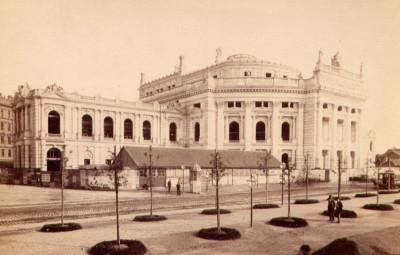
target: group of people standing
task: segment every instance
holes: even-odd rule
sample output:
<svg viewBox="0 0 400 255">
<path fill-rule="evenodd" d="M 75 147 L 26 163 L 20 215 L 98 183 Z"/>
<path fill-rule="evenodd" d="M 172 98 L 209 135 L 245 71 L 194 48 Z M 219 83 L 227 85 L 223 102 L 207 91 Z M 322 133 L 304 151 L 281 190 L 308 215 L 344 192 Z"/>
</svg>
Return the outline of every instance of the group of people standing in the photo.
<svg viewBox="0 0 400 255">
<path fill-rule="evenodd" d="M 342 215 L 343 209 L 343 205 L 339 197 L 336 204 L 335 200 L 331 197 L 333 196 L 329 195 L 328 200 L 328 207 L 329 221 L 330 221 L 334 222 L 335 218 L 335 213 L 336 215 L 338 220 L 337 223 L 340 223 L 341 213 Z"/>
<path fill-rule="evenodd" d="M 179 181 L 176 185 L 177 193 L 177 195 L 181 195 L 181 189 Z M 167 186 L 168 188 L 168 193 L 170 193 L 171 189 L 171 180 L 168 180 Z"/>
</svg>

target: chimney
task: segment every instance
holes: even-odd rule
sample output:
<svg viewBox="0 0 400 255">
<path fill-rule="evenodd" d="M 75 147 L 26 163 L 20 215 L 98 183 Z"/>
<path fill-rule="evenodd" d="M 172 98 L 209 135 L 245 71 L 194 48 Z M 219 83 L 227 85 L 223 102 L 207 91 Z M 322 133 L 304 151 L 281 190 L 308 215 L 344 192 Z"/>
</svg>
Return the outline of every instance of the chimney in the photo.
<svg viewBox="0 0 400 255">
<path fill-rule="evenodd" d="M 141 72 L 141 76 L 140 85 L 141 86 L 146 82 L 145 77 L 145 73 L 143 72 Z"/>
<path fill-rule="evenodd" d="M 185 72 L 184 57 L 185 56 L 180 56 L 179 59 L 180 59 L 179 70 L 181 74 Z"/>
</svg>

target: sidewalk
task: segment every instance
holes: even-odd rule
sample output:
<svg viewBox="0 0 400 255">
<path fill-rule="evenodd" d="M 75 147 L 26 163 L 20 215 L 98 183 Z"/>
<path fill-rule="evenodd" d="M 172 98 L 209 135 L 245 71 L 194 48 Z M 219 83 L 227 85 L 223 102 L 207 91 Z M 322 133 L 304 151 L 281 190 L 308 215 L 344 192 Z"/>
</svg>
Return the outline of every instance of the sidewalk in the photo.
<svg viewBox="0 0 400 255">
<path fill-rule="evenodd" d="M 376 254 L 371 246 L 385 250 L 391 254 L 400 253 L 400 245 L 397 239 L 400 234 L 400 205 L 392 204 L 393 200 L 399 199 L 399 193 L 391 195 L 380 195 L 380 203 L 391 203 L 396 210 L 387 212 L 366 210 L 361 208 L 364 204 L 376 202 L 376 197 L 364 198 L 353 198 L 349 200 L 343 201 L 344 209 L 355 211 L 359 217 L 355 219 L 343 219 L 340 224 L 328 222 L 328 218 L 319 214 L 326 209 L 326 196 L 319 196 L 320 203 L 309 205 L 291 205 L 291 216 L 305 218 L 310 225 L 305 228 L 295 229 L 276 227 L 264 223 L 274 217 L 287 216 L 287 204 L 278 209 L 260 210 L 254 210 L 254 217 L 253 228 L 249 228 L 250 220 L 250 210 L 248 205 L 223 206 L 232 210 L 232 214 L 221 215 L 222 226 L 233 227 L 241 232 L 242 238 L 235 241 L 212 241 L 200 239 L 194 236 L 195 232 L 202 228 L 216 226 L 216 216 L 207 216 L 199 214 L 200 209 L 179 210 L 154 213 L 166 215 L 169 220 L 156 223 L 140 223 L 131 221 L 135 214 L 121 216 L 121 239 L 140 239 L 149 250 L 147 254 L 281 254 L 297 254 L 299 247 L 303 244 L 309 244 L 314 251 L 339 237 L 351 237 L 364 245 L 362 254 Z M 116 239 L 115 217 L 108 216 L 100 221 L 93 219 L 80 219 L 75 221 L 81 223 L 84 229 L 78 231 L 61 233 L 42 233 L 37 231 L 42 224 L 35 223 L 35 230 L 0 232 L 0 254 L 86 254 L 86 250 L 100 241 Z"/>
</svg>

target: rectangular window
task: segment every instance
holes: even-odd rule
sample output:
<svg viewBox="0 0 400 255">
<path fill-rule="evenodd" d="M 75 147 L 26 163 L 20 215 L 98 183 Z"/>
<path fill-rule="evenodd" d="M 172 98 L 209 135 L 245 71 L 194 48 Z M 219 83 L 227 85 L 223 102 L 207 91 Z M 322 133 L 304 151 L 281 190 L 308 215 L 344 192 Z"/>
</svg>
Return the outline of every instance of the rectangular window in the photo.
<svg viewBox="0 0 400 255">
<path fill-rule="evenodd" d="M 111 159 L 106 159 L 105 163 L 108 165 L 111 165 Z"/>
<path fill-rule="evenodd" d="M 271 78 L 271 73 L 266 73 L 266 78 Z"/>
<path fill-rule="evenodd" d="M 263 102 L 263 106 L 267 108 L 268 107 L 268 103 L 269 102 L 265 101 Z"/>
<path fill-rule="evenodd" d="M 290 103 L 290 108 L 294 108 L 294 103 Z"/>
<path fill-rule="evenodd" d="M 4 144 L 4 136 L 1 136 L 1 144 Z"/>
<path fill-rule="evenodd" d="M 9 148 L 8 153 L 8 157 L 11 157 L 11 150 Z"/>
<path fill-rule="evenodd" d="M 287 75 L 283 75 L 283 78 L 286 79 L 287 79 Z"/>
<path fill-rule="evenodd" d="M 12 124 L 8 123 L 8 131 L 11 131 L 11 125 Z"/>
<path fill-rule="evenodd" d="M 235 105 L 235 107 L 240 108 L 241 106 L 241 102 L 236 102 Z"/>
<path fill-rule="evenodd" d="M 3 117 L 3 111 L 5 110 L 1 109 L 1 117 Z"/>
<path fill-rule="evenodd" d="M 288 102 L 282 102 L 282 108 L 288 108 L 289 104 Z"/>
<path fill-rule="evenodd" d="M 163 177 L 165 176 L 165 169 L 157 169 L 157 175 Z"/>
<path fill-rule="evenodd" d="M 1 154 L 3 158 L 5 156 L 5 152 L 4 149 L 1 149 Z"/>
<path fill-rule="evenodd" d="M 11 144 L 12 143 L 11 138 L 9 135 L 8 140 L 8 144 Z"/>
<path fill-rule="evenodd" d="M 3 130 L 4 130 L 4 123 L 2 121 L 0 124 L 0 129 Z"/>
<path fill-rule="evenodd" d="M 262 102 L 258 101 L 256 102 L 255 103 L 255 107 L 262 107 Z"/>
<path fill-rule="evenodd" d="M 201 108 L 201 104 L 199 103 L 197 103 L 193 105 L 195 106 L 193 107 L 197 108 Z"/>
<path fill-rule="evenodd" d="M 213 78 L 217 78 L 217 75 L 214 75 Z"/>
<path fill-rule="evenodd" d="M 90 165 L 90 159 L 84 159 L 84 165 Z"/>
<path fill-rule="evenodd" d="M 249 71 L 245 71 L 244 74 L 245 77 L 250 76 L 251 76 L 251 72 Z"/>
<path fill-rule="evenodd" d="M 228 102 L 228 108 L 233 108 L 234 106 L 234 102 Z"/>
</svg>

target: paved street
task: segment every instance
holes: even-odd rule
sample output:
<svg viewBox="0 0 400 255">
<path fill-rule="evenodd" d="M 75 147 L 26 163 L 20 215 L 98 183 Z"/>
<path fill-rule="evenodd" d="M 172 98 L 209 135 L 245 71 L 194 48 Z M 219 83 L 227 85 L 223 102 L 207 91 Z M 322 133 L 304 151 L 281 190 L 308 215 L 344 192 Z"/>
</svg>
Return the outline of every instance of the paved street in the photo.
<svg viewBox="0 0 400 255">
<path fill-rule="evenodd" d="M 144 223 L 132 222 L 132 217 L 148 209 L 148 192 L 121 191 L 122 208 L 126 208 L 121 218 L 121 237 L 125 239 L 139 239 L 147 246 L 149 254 L 262 254 L 296 254 L 301 244 L 309 244 L 314 250 L 340 237 L 349 237 L 364 245 L 360 248 L 363 254 L 386 254 L 374 251 L 381 249 L 387 251 L 391 254 L 400 253 L 400 246 L 396 240 L 400 233 L 400 205 L 392 204 L 393 200 L 399 198 L 399 194 L 381 195 L 380 202 L 394 205 L 395 211 L 384 212 L 361 209 L 363 204 L 376 202 L 376 197 L 366 198 L 354 198 L 354 193 L 349 189 L 364 191 L 364 186 L 344 186 L 343 191 L 352 199 L 344 201 L 344 208 L 358 213 L 358 219 L 343 219 L 341 224 L 327 222 L 327 217 L 319 215 L 326 207 L 325 198 L 336 189 L 336 185 L 332 184 L 325 187 L 314 186 L 311 190 L 312 198 L 318 199 L 321 203 L 310 205 L 291 205 L 292 216 L 305 218 L 309 223 L 309 227 L 298 229 L 290 229 L 271 226 L 265 223 L 271 218 L 287 215 L 287 203 L 278 209 L 262 210 L 254 210 L 254 219 L 253 228 L 249 228 L 249 201 L 248 186 L 237 187 L 235 193 L 228 187 L 222 188 L 223 207 L 231 210 L 233 214 L 221 215 L 222 226 L 237 228 L 242 234 L 242 238 L 236 241 L 219 242 L 200 239 L 193 234 L 201 228 L 215 226 L 217 217 L 198 214 L 202 208 L 210 208 L 213 204 L 213 196 L 186 194 L 180 198 L 175 195 L 167 195 L 163 192 L 155 192 L 155 200 L 156 213 L 167 216 L 169 220 L 156 223 Z M 90 247 L 101 241 L 115 239 L 115 215 L 106 216 L 114 209 L 113 192 L 98 192 L 67 190 L 66 193 L 68 213 L 73 213 L 73 221 L 81 224 L 84 228 L 78 231 L 52 234 L 36 231 L 46 222 L 58 222 L 59 204 L 56 197 L 60 190 L 31 187 L 0 185 L 1 197 L 1 210 L 3 223 L 0 227 L 0 254 L 85 254 Z M 12 206 L 6 206 L 6 200 L 23 195 L 27 197 L 29 193 L 36 194 L 28 203 L 19 203 L 15 200 Z M 272 186 L 271 199 L 280 202 L 280 186 Z M 293 201 L 296 197 L 304 198 L 304 189 L 295 188 Z M 259 189 L 255 199 L 262 202 L 265 196 Z M 23 219 L 28 216 L 33 217 L 32 221 Z M 39 202 L 47 197 L 49 201 Z M 141 204 L 144 209 L 137 209 Z M 4 220 L 3 215 L 9 220 Z"/>
<path fill-rule="evenodd" d="M 0 192 L 2 198 L 0 204 L 0 226 L 11 226 L 25 223 L 48 222 L 58 220 L 60 216 L 60 189 L 23 186 L 0 185 Z M 71 190 L 65 189 L 64 194 L 65 199 L 64 206 L 64 212 L 65 218 L 70 220 L 83 218 L 87 219 L 91 218 L 100 221 L 102 216 L 112 216 L 115 212 L 115 192 L 111 191 L 99 191 Z M 206 193 L 201 195 L 186 193 L 181 196 L 176 196 L 174 191 L 167 195 L 164 190 L 158 190 L 154 191 L 153 208 L 155 212 L 182 209 L 214 207 L 215 201 L 215 193 L 213 188 Z M 135 213 L 143 213 L 148 211 L 150 207 L 150 195 L 149 191 L 120 191 L 120 197 L 119 210 L 121 215 L 125 215 Z M 221 187 L 221 200 L 221 206 L 244 205 L 249 203 L 249 188 L 245 185 L 241 186 L 229 186 Z M 323 183 L 316 185 L 311 185 L 309 193 L 310 198 L 322 195 L 334 194 L 337 190 L 336 184 Z M 270 184 L 268 198 L 270 202 L 281 203 L 281 186 L 277 184 Z M 265 203 L 265 187 L 261 185 L 254 190 L 254 203 Z M 291 200 L 293 201 L 298 198 L 305 198 L 305 186 L 293 185 Z M 365 189 L 363 185 L 343 185 L 342 192 L 347 193 Z M 287 204 L 287 186 L 285 186 L 284 197 L 284 203 Z"/>
</svg>

